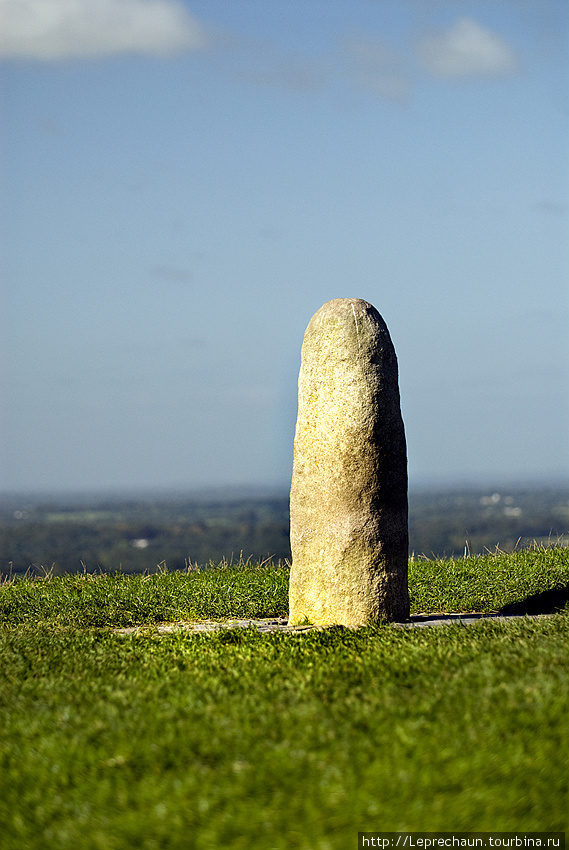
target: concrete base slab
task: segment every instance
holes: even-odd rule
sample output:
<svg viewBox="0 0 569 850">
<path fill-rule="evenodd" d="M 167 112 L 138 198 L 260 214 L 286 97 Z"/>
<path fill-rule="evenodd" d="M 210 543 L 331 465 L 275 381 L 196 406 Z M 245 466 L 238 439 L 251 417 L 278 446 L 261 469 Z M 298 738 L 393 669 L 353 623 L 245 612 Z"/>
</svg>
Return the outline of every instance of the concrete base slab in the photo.
<svg viewBox="0 0 569 850">
<path fill-rule="evenodd" d="M 136 626 L 123 628 L 114 630 L 120 634 L 130 634 L 150 629 L 159 634 L 167 634 L 181 631 L 195 633 L 209 633 L 220 629 L 249 628 L 256 628 L 260 633 L 279 632 L 295 634 L 326 628 L 308 625 L 294 626 L 289 626 L 286 618 L 264 618 L 260 619 L 233 619 L 225 621 L 214 621 L 210 620 L 195 622 L 180 621 L 173 623 L 159 624 L 152 626 Z M 389 624 L 393 627 L 406 628 L 451 625 L 465 626 L 474 624 L 484 621 L 491 621 L 506 622 L 527 619 L 539 619 L 544 617 L 555 616 L 550 614 L 538 615 L 522 615 L 491 613 L 438 613 L 424 614 L 411 615 L 409 621 Z M 361 628 L 358 626 L 347 626 L 354 629 Z"/>
</svg>

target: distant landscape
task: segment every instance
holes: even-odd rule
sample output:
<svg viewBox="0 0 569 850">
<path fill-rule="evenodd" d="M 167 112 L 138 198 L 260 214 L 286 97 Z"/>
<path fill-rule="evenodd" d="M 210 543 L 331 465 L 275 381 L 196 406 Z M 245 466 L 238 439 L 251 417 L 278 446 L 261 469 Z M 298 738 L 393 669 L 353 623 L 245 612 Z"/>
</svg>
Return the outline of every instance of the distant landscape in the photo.
<svg viewBox="0 0 569 850">
<path fill-rule="evenodd" d="M 132 573 L 193 569 L 239 561 L 283 563 L 290 560 L 288 493 L 255 492 L 249 493 L 105 496 L 98 495 L 64 496 L 3 495 L 0 499 L 0 571 L 4 576 L 31 573 L 123 572 Z M 499 550 L 509 552 L 537 543 L 569 545 L 569 484 L 562 485 L 411 490 L 409 500 L 410 557 L 447 558 Z"/>
</svg>

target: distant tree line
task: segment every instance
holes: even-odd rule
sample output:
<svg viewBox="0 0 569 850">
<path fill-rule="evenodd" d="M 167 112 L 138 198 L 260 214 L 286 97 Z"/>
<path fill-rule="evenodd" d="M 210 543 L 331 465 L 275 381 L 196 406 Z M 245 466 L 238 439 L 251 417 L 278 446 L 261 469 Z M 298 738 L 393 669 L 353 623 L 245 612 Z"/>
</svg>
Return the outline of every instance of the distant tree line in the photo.
<svg viewBox="0 0 569 850">
<path fill-rule="evenodd" d="M 290 560 L 288 497 L 223 500 L 157 499 L 102 500 L 20 499 L 4 497 L 0 502 L 0 571 L 4 574 L 21 574 L 31 569 L 37 572 L 48 571 L 55 575 L 86 570 L 90 572 L 154 572 L 161 568 L 176 570 L 226 561 L 250 560 L 254 563 L 270 559 L 275 562 Z M 449 557 L 493 551 L 498 547 L 504 551 L 526 546 L 533 541 L 569 543 L 569 492 L 568 488 L 521 489 L 497 492 L 476 490 L 432 491 L 410 494 L 410 555 L 432 557 Z"/>
<path fill-rule="evenodd" d="M 257 562 L 266 560 L 283 561 L 290 558 L 288 499 L 258 501 L 214 502 L 173 501 L 153 502 L 104 502 L 74 510 L 72 505 L 54 502 L 24 504 L 21 508 L 0 510 L 0 568 L 3 573 L 22 573 L 32 566 L 37 572 L 50 571 L 55 575 L 85 570 L 111 572 L 118 570 L 128 573 L 147 571 L 152 572 L 164 567 L 174 570 L 206 565 L 211 562 L 247 560 Z"/>
</svg>

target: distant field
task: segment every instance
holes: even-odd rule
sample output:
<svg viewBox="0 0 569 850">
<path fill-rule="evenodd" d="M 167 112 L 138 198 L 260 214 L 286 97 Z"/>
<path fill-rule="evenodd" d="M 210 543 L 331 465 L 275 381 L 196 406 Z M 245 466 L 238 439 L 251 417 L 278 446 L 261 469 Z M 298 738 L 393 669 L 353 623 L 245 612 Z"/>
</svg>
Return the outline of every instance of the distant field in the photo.
<svg viewBox="0 0 569 850">
<path fill-rule="evenodd" d="M 0 574 L 23 574 L 30 568 L 40 574 L 47 570 L 55 574 L 89 571 L 154 572 L 165 566 L 171 570 L 182 570 L 189 566 L 244 559 L 282 561 L 290 560 L 288 494 L 241 497 L 167 497 L 109 498 L 81 496 L 48 498 L 0 497 Z M 542 488 L 436 490 L 410 493 L 409 506 L 410 555 L 437 558 L 499 550 L 508 551 L 526 547 L 532 543 L 569 542 L 569 486 Z"/>
<path fill-rule="evenodd" d="M 569 549 L 541 547 L 519 553 L 444 561 L 413 560 L 409 568 L 413 611 L 510 611 L 553 614 L 544 618 L 412 629 L 383 625 L 353 631 L 339 627 L 300 634 L 267 634 L 245 629 L 198 635 L 181 632 L 158 636 L 152 625 L 163 620 L 287 615 L 288 569 L 264 565 L 133 576 L 88 574 L 9 581 L 0 586 L 0 833 L 2 850 L 121 850 L 161 848 L 176 850 L 342 850 L 357 846 L 357 831 L 404 830 L 568 830 L 567 806 L 569 749 Z M 140 625 L 141 630 L 124 636 L 114 630 L 123 625 Z"/>
</svg>

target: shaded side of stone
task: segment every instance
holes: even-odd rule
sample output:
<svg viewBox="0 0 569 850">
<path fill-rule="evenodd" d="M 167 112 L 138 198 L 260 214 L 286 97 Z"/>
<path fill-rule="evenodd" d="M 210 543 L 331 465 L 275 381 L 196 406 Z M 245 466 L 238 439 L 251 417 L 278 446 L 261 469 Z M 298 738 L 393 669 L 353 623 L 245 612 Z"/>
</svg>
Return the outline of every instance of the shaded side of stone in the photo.
<svg viewBox="0 0 569 850">
<path fill-rule="evenodd" d="M 291 492 L 291 548 L 293 557 L 290 584 L 290 623 L 306 621 L 317 625 L 340 624 L 364 624 L 380 619 L 399 622 L 409 616 L 408 556 L 407 461 L 404 428 L 400 410 L 397 358 L 387 327 L 375 307 L 359 299 L 336 299 L 325 304 L 311 319 L 303 341 Z"/>
</svg>

